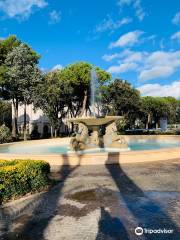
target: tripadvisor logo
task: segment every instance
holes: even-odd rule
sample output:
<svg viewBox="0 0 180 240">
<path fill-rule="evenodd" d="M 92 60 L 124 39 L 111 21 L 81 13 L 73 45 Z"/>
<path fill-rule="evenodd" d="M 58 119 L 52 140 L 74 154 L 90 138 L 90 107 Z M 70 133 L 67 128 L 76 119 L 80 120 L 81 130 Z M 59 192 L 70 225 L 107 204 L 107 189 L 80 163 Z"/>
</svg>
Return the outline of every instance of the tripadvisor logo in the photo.
<svg viewBox="0 0 180 240">
<path fill-rule="evenodd" d="M 172 229 L 164 229 L 166 228 L 160 229 L 161 228 L 157 229 L 151 229 L 139 227 L 136 227 L 135 230 L 135 234 L 139 236 L 143 234 L 172 234 L 174 230 Z"/>
<path fill-rule="evenodd" d="M 143 228 L 139 227 L 138 227 L 136 228 L 135 229 L 135 234 L 139 236 L 143 234 Z"/>
</svg>

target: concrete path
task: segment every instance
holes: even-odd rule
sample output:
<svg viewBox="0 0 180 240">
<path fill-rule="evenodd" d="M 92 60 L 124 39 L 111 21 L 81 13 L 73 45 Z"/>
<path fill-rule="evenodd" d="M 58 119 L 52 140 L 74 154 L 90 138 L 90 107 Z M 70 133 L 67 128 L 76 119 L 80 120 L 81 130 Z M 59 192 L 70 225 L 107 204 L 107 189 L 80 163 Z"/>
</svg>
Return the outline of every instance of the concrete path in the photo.
<svg viewBox="0 0 180 240">
<path fill-rule="evenodd" d="M 52 174 L 52 177 L 60 180 L 58 184 L 46 192 L 32 195 L 26 197 L 9 203 L 3 206 L 0 210 L 0 239 L 3 240 L 103 240 L 134 240 L 149 239 L 164 240 L 168 239 L 175 240 L 180 240 L 180 232 L 178 231 L 180 226 L 180 160 L 149 163 L 129 164 L 120 166 L 118 165 L 92 166 L 62 167 L 59 173 Z M 139 236 L 135 234 L 135 228 L 141 227 L 142 229 L 137 230 L 140 235 L 142 230 L 145 232 Z"/>
</svg>

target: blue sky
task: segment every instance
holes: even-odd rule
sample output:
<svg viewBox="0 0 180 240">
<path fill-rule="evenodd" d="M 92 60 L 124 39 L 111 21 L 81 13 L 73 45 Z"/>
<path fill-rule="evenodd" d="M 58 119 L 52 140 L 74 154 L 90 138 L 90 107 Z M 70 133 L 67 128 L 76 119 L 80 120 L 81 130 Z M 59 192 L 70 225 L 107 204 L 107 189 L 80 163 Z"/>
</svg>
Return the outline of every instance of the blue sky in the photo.
<svg viewBox="0 0 180 240">
<path fill-rule="evenodd" d="M 4 38 L 11 34 L 15 34 L 17 37 L 26 42 L 42 56 L 40 63 L 40 67 L 45 70 L 50 70 L 54 68 L 67 66 L 67 64 L 82 60 L 95 64 L 112 73 L 113 77 L 118 77 L 129 81 L 140 90 L 143 95 L 157 95 L 164 96 L 171 95 L 180 98 L 180 0 L 93 0 L 89 1 L 77 0 L 0 0 L 0 22 L 1 38 Z"/>
</svg>

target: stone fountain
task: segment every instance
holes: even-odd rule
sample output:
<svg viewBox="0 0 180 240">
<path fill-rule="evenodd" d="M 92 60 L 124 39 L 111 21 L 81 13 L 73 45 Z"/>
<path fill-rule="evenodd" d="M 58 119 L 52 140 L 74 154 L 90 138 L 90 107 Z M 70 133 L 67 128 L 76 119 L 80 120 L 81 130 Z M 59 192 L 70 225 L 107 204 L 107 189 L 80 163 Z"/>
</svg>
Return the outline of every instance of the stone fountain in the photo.
<svg viewBox="0 0 180 240">
<path fill-rule="evenodd" d="M 80 150 L 84 150 L 98 148 L 106 148 L 127 149 L 128 147 L 126 142 L 125 139 L 117 134 L 116 121 L 121 119 L 123 117 L 119 116 L 107 116 L 103 117 L 101 116 L 97 116 L 95 107 L 96 103 L 96 97 L 98 89 L 97 85 L 97 78 L 95 70 L 92 70 L 91 75 L 91 100 L 92 116 L 87 117 L 73 118 L 69 119 L 68 121 L 78 125 L 78 130 L 75 135 L 76 136 L 72 137 L 70 145 L 71 145 L 71 149 L 76 151 Z M 106 131 L 101 131 L 104 129 Z"/>
</svg>

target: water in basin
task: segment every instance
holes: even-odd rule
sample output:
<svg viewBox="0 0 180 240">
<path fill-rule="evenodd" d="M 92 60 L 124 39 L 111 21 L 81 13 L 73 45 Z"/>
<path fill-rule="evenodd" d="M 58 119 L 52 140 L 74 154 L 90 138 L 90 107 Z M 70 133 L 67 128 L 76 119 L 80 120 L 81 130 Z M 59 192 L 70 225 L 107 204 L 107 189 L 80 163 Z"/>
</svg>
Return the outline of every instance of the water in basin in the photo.
<svg viewBox="0 0 180 240">
<path fill-rule="evenodd" d="M 39 143 L 30 143 L 32 144 L 26 143 L 22 143 L 18 144 L 14 143 L 14 144 L 5 145 L 0 146 L 0 153 L 17 154 L 63 154 L 70 153 L 70 151 L 69 146 L 64 144 L 65 145 L 54 143 L 56 144 L 43 143 L 45 144 Z M 164 141 L 157 140 L 159 141 L 149 140 L 138 140 L 134 141 L 130 141 L 128 144 L 129 149 L 123 149 L 123 151 L 127 151 L 131 150 L 135 151 L 142 150 L 153 150 L 167 148 L 180 147 L 180 141 L 172 141 L 168 140 Z M 93 152 L 110 152 L 114 151 L 116 152 L 120 150 L 116 149 L 113 149 L 115 150 L 109 149 L 94 149 L 86 151 L 90 153 Z"/>
</svg>

